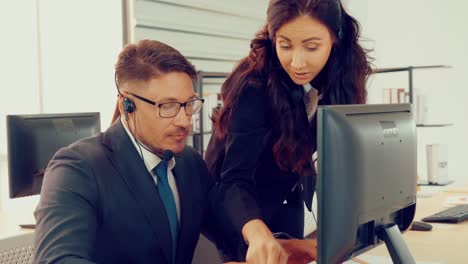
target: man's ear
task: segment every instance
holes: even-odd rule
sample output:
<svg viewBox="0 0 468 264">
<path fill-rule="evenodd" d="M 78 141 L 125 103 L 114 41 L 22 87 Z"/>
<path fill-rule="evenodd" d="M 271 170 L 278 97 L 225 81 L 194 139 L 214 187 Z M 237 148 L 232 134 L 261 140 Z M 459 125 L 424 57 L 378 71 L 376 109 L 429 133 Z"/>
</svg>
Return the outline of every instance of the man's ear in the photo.
<svg viewBox="0 0 468 264">
<path fill-rule="evenodd" d="M 120 96 L 117 97 L 119 98 L 117 98 L 115 107 L 111 122 L 111 126 L 117 119 L 119 119 L 122 113 L 121 104 L 120 100 L 121 102 Z"/>
</svg>

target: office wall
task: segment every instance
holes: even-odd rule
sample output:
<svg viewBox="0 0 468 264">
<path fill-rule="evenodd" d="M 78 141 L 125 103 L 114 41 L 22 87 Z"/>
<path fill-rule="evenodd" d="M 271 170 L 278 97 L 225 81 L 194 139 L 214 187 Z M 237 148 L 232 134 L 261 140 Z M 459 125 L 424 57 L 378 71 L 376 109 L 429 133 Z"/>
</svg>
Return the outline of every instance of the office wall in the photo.
<svg viewBox="0 0 468 264">
<path fill-rule="evenodd" d="M 453 0 L 441 2 L 436 0 L 388 1 L 379 0 L 375 1 L 363 0 L 359 1 L 343 1 L 348 11 L 358 19 L 362 26 L 362 44 L 372 50 L 375 68 L 447 64 L 454 68 L 415 71 L 413 83 L 417 93 L 425 94 L 428 101 L 428 123 L 454 123 L 453 127 L 439 128 L 418 128 L 418 166 L 421 179 L 427 178 L 426 157 L 425 145 L 436 143 L 447 143 L 449 147 L 449 174 L 460 184 L 468 183 L 468 175 L 462 175 L 463 152 L 467 147 L 468 140 L 462 140 L 468 129 L 462 110 L 453 106 L 462 105 L 467 81 L 463 74 L 467 69 L 467 56 L 463 49 L 467 41 L 467 31 L 463 28 L 466 23 L 461 10 L 468 4 Z M 194 64 L 198 70 L 211 71 L 230 71 L 237 60 L 246 54 L 249 42 L 255 31 L 264 23 L 266 1 L 242 2 L 199 0 L 183 1 L 179 0 L 163 1 L 142 1 L 135 1 L 132 11 L 135 18 L 132 37 L 136 40 L 149 37 L 162 40 L 180 49 Z M 408 73 L 387 73 L 372 76 L 368 82 L 369 103 L 382 103 L 382 89 L 390 87 L 408 87 Z M 213 85 L 208 92 L 215 90 L 218 85 Z"/>
<path fill-rule="evenodd" d="M 8 210 L 18 208 L 23 210 L 34 207 L 38 197 L 8 199 L 8 188 L 6 155 L 5 114 L 20 114 L 64 112 L 80 112 L 95 111 L 100 112 L 103 130 L 109 125 L 115 103 L 116 95 L 113 79 L 113 67 L 116 57 L 122 46 L 122 27 L 121 2 L 113 0 L 95 1 L 91 0 L 75 1 L 68 0 L 54 1 L 0 1 L 0 30 L 1 34 L 0 49 L 0 88 L 2 99 L 0 106 L 0 209 Z"/>
<path fill-rule="evenodd" d="M 374 63 L 376 67 L 399 67 L 442 64 L 451 65 L 451 69 L 418 70 L 414 72 L 414 86 L 420 93 L 424 93 L 427 97 L 428 103 L 428 123 L 442 123 L 453 122 L 455 126 L 444 128 L 418 128 L 418 157 L 421 176 L 426 177 L 425 145 L 435 143 L 447 143 L 449 147 L 449 175 L 456 180 L 456 184 L 468 184 L 468 175 L 465 169 L 465 153 L 468 148 L 468 141 L 465 137 L 468 133 L 468 123 L 464 108 L 468 94 L 468 79 L 465 75 L 468 71 L 468 53 L 466 49 L 468 45 L 468 31 L 466 27 L 468 20 L 464 12 L 468 7 L 468 2 L 453 0 L 442 1 L 434 0 L 414 0 L 410 1 L 402 0 L 389 1 L 379 0 L 362 0 L 358 1 L 349 1 L 350 9 L 355 12 L 363 27 L 363 34 L 368 40 L 363 42 L 366 46 L 374 49 L 372 55 L 375 59 Z M 382 88 L 389 87 L 407 87 L 407 73 L 386 73 L 373 76 L 369 81 L 369 102 L 381 102 Z"/>
<path fill-rule="evenodd" d="M 39 5 L 41 77 L 43 112 L 60 112 L 65 111 L 70 112 L 93 111 L 101 112 L 102 129 L 109 126 L 115 104 L 116 94 L 114 79 L 114 64 L 123 44 L 122 33 L 121 2 L 113 0 L 97 1 L 90 0 L 80 1 L 39 1 Z"/>
<path fill-rule="evenodd" d="M 20 199 L 14 202 L 7 198 L 5 114 L 53 112 L 101 111 L 103 130 L 109 125 L 115 98 L 113 79 L 113 65 L 122 45 L 121 14 L 121 2 L 112 0 L 98 1 L 87 0 L 81 1 L 0 1 L 0 72 L 2 100 L 0 107 L 0 206 L 11 208 L 29 199 Z M 364 44 L 374 49 L 375 67 L 394 67 L 414 65 L 441 64 L 453 65 L 452 69 L 420 71 L 414 73 L 414 86 L 428 95 L 430 118 L 436 122 L 454 122 L 455 126 L 438 130 L 434 129 L 418 130 L 423 144 L 429 142 L 445 142 L 449 144 L 449 170 L 458 183 L 468 184 L 468 174 L 463 172 L 464 152 L 468 147 L 468 127 L 463 106 L 467 97 L 468 79 L 464 76 L 468 69 L 468 53 L 464 50 L 468 45 L 468 32 L 464 26 L 468 22 L 463 13 L 468 4 L 462 1 L 413 0 L 409 1 L 360 0 L 356 1 L 344 1 L 351 13 L 357 17 L 363 26 Z M 131 22 L 140 33 L 154 28 L 155 38 L 165 41 L 178 48 L 192 60 L 198 69 L 209 71 L 229 71 L 237 60 L 248 52 L 248 43 L 254 32 L 263 24 L 267 0 L 251 1 L 177 0 L 148 2 L 138 0 L 133 8 L 140 8 L 150 5 L 144 12 L 151 12 Z M 369 85 L 369 102 L 380 102 L 382 87 L 407 86 L 407 76 L 403 73 L 376 75 L 371 78 Z M 424 156 L 424 149 L 420 149 L 419 154 Z"/>
<path fill-rule="evenodd" d="M 129 15 L 135 18 L 131 21 L 130 30 L 131 41 L 149 38 L 159 40 L 175 47 L 191 61 L 198 70 L 222 72 L 230 72 L 237 61 L 248 54 L 250 41 L 254 35 L 264 23 L 266 11 L 267 0 L 259 0 L 253 1 L 249 0 L 229 1 L 197 0 L 181 0 L 159 1 L 138 0 L 129 2 Z"/>
<path fill-rule="evenodd" d="M 198 71 L 211 72 L 231 72 L 237 62 L 248 54 L 251 40 L 257 31 L 264 25 L 268 0 L 259 0 L 253 1 L 249 0 L 229 1 L 199 0 L 172 0 L 168 1 L 128 0 L 128 7 L 129 19 L 128 23 L 129 41 L 133 42 L 147 38 L 159 40 L 177 48 L 184 55 L 188 58 Z M 204 106 L 204 118 L 203 131 L 208 132 L 212 129 L 208 116 L 217 102 L 217 95 L 224 79 L 219 78 L 203 81 L 203 95 L 206 99 Z M 210 137 L 210 133 L 205 133 L 203 147 L 205 151 Z M 199 121 L 198 116 L 194 116 L 194 131 L 199 131 Z M 188 144 L 192 144 L 192 138 L 188 138 Z"/>
</svg>

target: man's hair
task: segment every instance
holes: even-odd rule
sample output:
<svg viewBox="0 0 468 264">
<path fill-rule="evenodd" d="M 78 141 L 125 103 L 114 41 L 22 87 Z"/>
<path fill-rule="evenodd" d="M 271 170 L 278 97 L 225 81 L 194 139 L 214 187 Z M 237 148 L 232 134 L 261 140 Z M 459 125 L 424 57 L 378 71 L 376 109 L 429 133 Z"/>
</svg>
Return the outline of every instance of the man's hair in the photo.
<svg viewBox="0 0 468 264">
<path fill-rule="evenodd" d="M 116 83 L 120 85 L 128 81 L 148 81 L 163 74 L 173 72 L 180 72 L 185 73 L 191 77 L 194 81 L 196 78 L 196 72 L 194 67 L 179 51 L 168 45 L 155 40 L 142 40 L 135 44 L 128 44 L 121 52 L 115 65 L 115 73 Z"/>
<path fill-rule="evenodd" d="M 140 81 L 145 82 L 164 74 L 172 72 L 180 72 L 188 74 L 192 80 L 196 80 L 196 72 L 194 66 L 178 51 L 172 47 L 156 40 L 142 40 L 135 44 L 128 44 L 121 52 L 115 65 L 115 82 L 118 90 L 123 83 L 130 81 Z M 119 118 L 120 114 L 119 107 L 117 104 L 112 119 L 112 123 Z"/>
</svg>

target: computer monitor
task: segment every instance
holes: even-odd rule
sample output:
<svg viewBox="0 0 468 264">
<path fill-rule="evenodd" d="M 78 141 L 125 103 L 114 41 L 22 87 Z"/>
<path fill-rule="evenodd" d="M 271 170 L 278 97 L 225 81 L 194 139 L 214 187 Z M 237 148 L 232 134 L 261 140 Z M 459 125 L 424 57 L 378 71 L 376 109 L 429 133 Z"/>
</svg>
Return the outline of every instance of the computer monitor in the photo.
<svg viewBox="0 0 468 264">
<path fill-rule="evenodd" d="M 15 198 L 39 194 L 45 169 L 53 156 L 59 149 L 68 145 L 80 139 L 91 136 L 100 132 L 100 114 L 96 112 L 89 113 L 71 113 L 49 114 L 13 115 L 7 115 L 7 133 L 9 184 L 9 194 L 10 198 Z"/>
<path fill-rule="evenodd" d="M 317 188 L 318 210 L 318 249 L 317 263 L 340 263 L 367 251 L 383 243 L 386 244 L 394 263 L 415 263 L 401 235 L 410 225 L 415 214 L 416 198 L 416 128 L 411 104 L 392 104 L 390 105 L 357 105 L 323 106 L 318 108 L 318 181 Z"/>
</svg>

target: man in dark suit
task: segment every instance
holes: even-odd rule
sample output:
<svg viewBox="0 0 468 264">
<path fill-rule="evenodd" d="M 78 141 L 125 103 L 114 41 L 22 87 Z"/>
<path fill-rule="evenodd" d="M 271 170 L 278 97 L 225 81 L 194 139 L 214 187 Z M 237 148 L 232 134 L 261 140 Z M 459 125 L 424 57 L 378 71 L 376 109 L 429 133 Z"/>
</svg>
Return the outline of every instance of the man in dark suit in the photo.
<svg viewBox="0 0 468 264">
<path fill-rule="evenodd" d="M 125 47 L 119 56 L 116 66 L 116 83 L 119 95 L 118 106 L 120 115 L 104 133 L 77 142 L 57 152 L 49 164 L 45 174 L 39 203 L 35 212 L 36 224 L 34 263 L 159 263 L 176 264 L 190 263 L 201 230 L 207 225 L 213 235 L 214 224 L 207 222 L 213 219 L 208 209 L 211 181 L 206 167 L 200 155 L 192 148 L 184 145 L 191 126 L 191 116 L 200 111 L 203 101 L 194 94 L 193 81 L 197 75 L 193 67 L 176 49 L 156 41 L 145 40 Z"/>
</svg>

